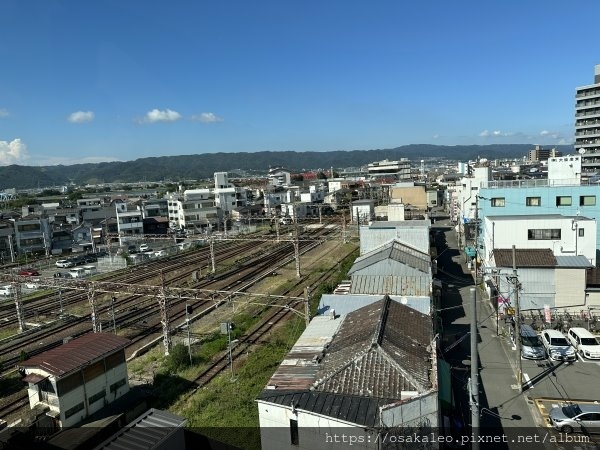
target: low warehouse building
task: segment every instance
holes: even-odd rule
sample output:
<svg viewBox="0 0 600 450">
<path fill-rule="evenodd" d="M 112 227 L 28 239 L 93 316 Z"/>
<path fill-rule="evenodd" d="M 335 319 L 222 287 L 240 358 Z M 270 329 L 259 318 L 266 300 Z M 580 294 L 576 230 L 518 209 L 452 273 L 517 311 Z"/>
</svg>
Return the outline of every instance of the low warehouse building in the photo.
<svg viewBox="0 0 600 450">
<path fill-rule="evenodd" d="M 130 341 L 122 337 L 105 333 L 89 333 L 51 350 L 35 356 L 21 363 L 20 367 L 25 373 L 24 381 L 28 383 L 28 395 L 31 408 L 45 406 L 49 408 L 48 415 L 54 418 L 56 425 L 60 427 L 73 426 L 129 391 L 128 375 L 125 357 L 125 348 Z"/>
</svg>

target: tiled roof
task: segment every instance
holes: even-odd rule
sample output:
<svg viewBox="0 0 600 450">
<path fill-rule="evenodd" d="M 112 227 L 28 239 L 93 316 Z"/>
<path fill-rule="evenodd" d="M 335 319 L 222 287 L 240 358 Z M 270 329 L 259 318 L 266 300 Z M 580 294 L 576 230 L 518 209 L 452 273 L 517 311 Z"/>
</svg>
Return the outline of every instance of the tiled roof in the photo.
<svg viewBox="0 0 600 450">
<path fill-rule="evenodd" d="M 429 359 L 431 355 L 427 347 L 432 339 L 432 325 L 430 317 L 420 313 L 407 306 L 387 298 L 361 308 L 347 315 L 338 332 L 332 341 L 323 360 L 315 382 L 316 389 L 330 392 L 386 398 L 401 398 L 401 391 L 424 391 L 431 388 L 429 373 L 431 366 Z"/>
<path fill-rule="evenodd" d="M 310 337 L 303 334 L 271 379 L 259 399 L 288 406 L 293 402 L 299 408 L 369 426 L 376 420 L 378 406 L 392 403 L 416 392 L 422 393 L 434 388 L 430 375 L 433 365 L 431 359 L 432 325 L 430 317 L 387 297 L 358 309 L 338 319 L 317 316 L 313 319 L 306 331 Z"/>
<path fill-rule="evenodd" d="M 65 344 L 35 356 L 19 364 L 20 367 L 29 368 L 38 368 L 47 372 L 56 377 L 62 377 L 84 366 L 116 351 L 122 349 L 129 344 L 130 340 L 113 334 L 105 333 L 88 333 Z"/>
<path fill-rule="evenodd" d="M 515 249 L 515 255 L 516 267 L 556 267 L 556 259 L 551 249 Z M 493 258 L 497 267 L 513 267 L 513 249 L 493 249 Z"/>
</svg>

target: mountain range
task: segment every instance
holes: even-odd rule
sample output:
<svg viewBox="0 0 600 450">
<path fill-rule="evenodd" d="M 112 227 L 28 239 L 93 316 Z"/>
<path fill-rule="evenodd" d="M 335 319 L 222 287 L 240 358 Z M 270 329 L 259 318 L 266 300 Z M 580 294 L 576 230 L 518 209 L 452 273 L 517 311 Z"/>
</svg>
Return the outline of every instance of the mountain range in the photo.
<svg viewBox="0 0 600 450">
<path fill-rule="evenodd" d="M 466 161 L 481 158 L 494 159 L 523 158 L 533 146 L 527 144 L 495 145 L 467 145 L 445 146 L 422 144 L 412 144 L 389 149 L 315 152 L 272 151 L 228 153 L 214 153 L 140 158 L 132 161 L 121 161 L 70 165 L 38 166 L 11 165 L 0 167 L 0 192 L 9 188 L 24 189 L 54 187 L 73 183 L 80 185 L 106 183 L 123 183 L 144 181 L 155 182 L 168 180 L 175 181 L 212 178 L 214 172 L 226 171 L 233 175 L 240 174 L 266 174 L 270 167 L 283 167 L 295 173 L 311 170 L 324 170 L 363 166 L 369 163 L 386 159 L 391 160 L 406 158 L 417 164 L 423 159 L 427 160 L 436 159 L 448 161 Z M 556 146 L 557 150 L 567 153 L 573 152 L 573 146 Z"/>
</svg>

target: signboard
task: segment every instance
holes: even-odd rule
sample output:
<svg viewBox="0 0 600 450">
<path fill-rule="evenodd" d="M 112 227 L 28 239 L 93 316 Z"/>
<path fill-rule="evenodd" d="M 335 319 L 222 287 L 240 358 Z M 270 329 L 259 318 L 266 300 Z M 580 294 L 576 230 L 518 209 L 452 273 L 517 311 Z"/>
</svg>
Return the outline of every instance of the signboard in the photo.
<svg viewBox="0 0 600 450">
<path fill-rule="evenodd" d="M 544 306 L 544 310 L 545 322 L 547 323 L 551 323 L 551 314 L 549 305 L 545 304 Z"/>
</svg>

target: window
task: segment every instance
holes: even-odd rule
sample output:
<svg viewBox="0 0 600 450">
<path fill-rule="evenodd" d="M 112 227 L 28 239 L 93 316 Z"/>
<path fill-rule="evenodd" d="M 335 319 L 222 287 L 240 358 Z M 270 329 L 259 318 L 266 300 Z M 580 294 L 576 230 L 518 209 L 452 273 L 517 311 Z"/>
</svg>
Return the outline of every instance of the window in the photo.
<svg viewBox="0 0 600 450">
<path fill-rule="evenodd" d="M 556 240 L 561 239 L 561 229 L 528 229 L 528 240 Z"/>
<path fill-rule="evenodd" d="M 105 397 L 106 396 L 106 392 L 103 388 L 103 390 L 91 396 L 88 400 L 88 404 L 91 405 L 97 401 Z"/>
<path fill-rule="evenodd" d="M 82 402 L 65 411 L 65 419 L 70 417 L 77 413 L 78 412 L 84 409 L 84 403 Z"/>
<path fill-rule="evenodd" d="M 580 196 L 579 203 L 580 206 L 595 206 L 596 204 L 596 196 Z"/>
<path fill-rule="evenodd" d="M 290 430 L 291 444 L 294 445 L 299 445 L 298 421 L 294 419 L 290 419 Z"/>
<path fill-rule="evenodd" d="M 125 385 L 126 381 L 125 379 L 122 379 L 110 385 L 110 392 L 114 392 L 120 387 Z"/>
<path fill-rule="evenodd" d="M 580 237 L 584 237 L 584 228 L 579 228 L 578 231 L 578 236 Z"/>
<path fill-rule="evenodd" d="M 569 196 L 557 196 L 556 199 L 556 206 L 571 206 L 572 204 L 572 198 Z"/>
<path fill-rule="evenodd" d="M 505 207 L 505 198 L 492 198 L 491 201 L 491 206 L 494 207 Z"/>
<path fill-rule="evenodd" d="M 526 206 L 532 206 L 537 207 L 541 206 L 541 197 L 526 197 Z"/>
</svg>

